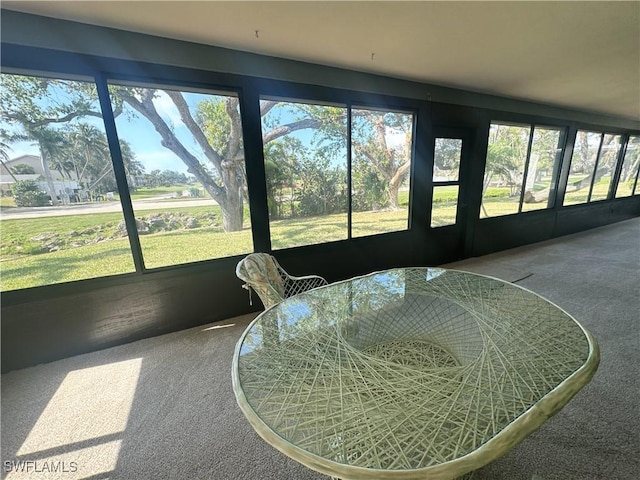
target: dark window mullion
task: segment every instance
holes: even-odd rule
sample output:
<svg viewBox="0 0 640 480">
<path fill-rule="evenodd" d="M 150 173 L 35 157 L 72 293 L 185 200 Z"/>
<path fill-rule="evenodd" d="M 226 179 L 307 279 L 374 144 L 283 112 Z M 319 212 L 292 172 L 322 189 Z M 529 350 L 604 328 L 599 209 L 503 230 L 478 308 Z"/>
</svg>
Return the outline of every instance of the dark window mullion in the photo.
<svg viewBox="0 0 640 480">
<path fill-rule="evenodd" d="M 412 113 L 411 143 L 410 154 L 409 162 L 410 160 L 409 179 L 409 189 L 408 202 L 407 229 L 411 229 L 412 225 L 413 209 L 413 196 L 415 177 L 415 167 L 416 163 L 415 159 L 416 155 L 417 121 L 417 110 Z"/>
<path fill-rule="evenodd" d="M 266 177 L 264 155 L 264 147 L 262 137 L 262 118 L 260 112 L 260 92 L 255 88 L 247 86 L 239 94 L 239 105 L 241 116 L 247 185 L 249 196 L 250 214 L 254 251 L 259 252 L 267 252 L 272 250 L 267 193 L 266 188 Z"/>
<path fill-rule="evenodd" d="M 347 200 L 347 238 L 350 239 L 352 238 L 352 185 L 352 114 L 352 105 L 347 105 L 347 142 L 348 146 L 347 151 L 347 193 L 348 191 Z"/>
<path fill-rule="evenodd" d="M 547 208 L 554 208 L 557 200 L 557 190 L 558 192 L 563 160 L 567 147 L 568 129 L 564 128 L 559 136 L 554 159 L 554 163 L 550 188 L 550 190 L 547 202 Z"/>
<path fill-rule="evenodd" d="M 451 181 L 434 181 L 433 183 L 434 187 L 437 186 L 457 186 L 461 183 L 460 182 L 459 180 L 453 180 Z"/>
<path fill-rule="evenodd" d="M 592 194 L 597 171 L 600 160 L 600 158 L 602 151 L 605 134 L 601 132 L 601 138 L 597 154 L 595 163 L 593 169 L 588 196 L 586 202 L 588 204 L 591 200 Z"/>
<path fill-rule="evenodd" d="M 118 189 L 130 246 L 132 253 L 136 272 L 141 273 L 145 271 L 144 261 L 128 184 L 121 151 L 106 78 L 103 75 L 95 78 L 96 86 L 102 113 L 105 130 L 112 161 L 116 182 Z"/>
<path fill-rule="evenodd" d="M 565 135 L 565 147 L 562 153 L 562 159 L 557 182 L 557 186 L 554 204 L 554 208 L 563 208 L 571 169 L 573 161 L 573 154 L 576 148 L 576 143 L 578 140 L 578 135 L 579 131 L 574 127 L 569 127 Z"/>
</svg>

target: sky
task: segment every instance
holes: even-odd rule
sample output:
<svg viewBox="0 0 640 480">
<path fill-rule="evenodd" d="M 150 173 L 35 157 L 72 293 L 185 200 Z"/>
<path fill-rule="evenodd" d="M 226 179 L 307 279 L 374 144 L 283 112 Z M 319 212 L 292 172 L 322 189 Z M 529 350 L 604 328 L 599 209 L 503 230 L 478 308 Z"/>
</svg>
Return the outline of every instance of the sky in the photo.
<svg viewBox="0 0 640 480">
<path fill-rule="evenodd" d="M 171 170 L 187 174 L 187 166 L 175 155 L 168 149 L 161 146 L 161 137 L 147 119 L 136 113 L 135 115 L 119 115 L 116 119 L 116 128 L 120 139 L 128 142 L 133 150 L 136 159 L 144 166 L 145 172 L 149 173 L 154 170 Z M 164 119 L 187 150 L 206 164 L 204 155 L 186 126 L 182 123 L 178 110 L 168 95 L 160 90 L 153 104 L 160 115 Z M 199 102 L 209 99 L 216 100 L 223 100 L 225 96 L 202 93 L 190 92 L 182 92 L 194 118 Z M 14 158 L 24 154 L 40 155 L 37 145 L 33 141 L 11 142 L 10 158 Z M 288 108 L 277 109 L 276 107 L 268 114 L 273 118 L 277 118 L 281 124 L 291 122 L 294 118 L 294 113 Z M 297 137 L 310 152 L 312 148 L 313 131 L 308 129 L 295 132 L 291 135 Z M 68 96 L 61 89 L 38 103 L 45 107 L 47 102 L 54 102 L 68 103 Z M 396 144 L 400 146 L 405 141 L 403 136 L 388 130 L 387 140 L 391 145 Z M 80 121 L 92 124 L 104 132 L 104 126 L 101 118 L 91 117 L 84 117 Z M 335 159 L 344 165 L 345 159 Z M 340 157 L 347 154 L 339 153 Z M 0 122 L 0 126 L 7 127 Z"/>
</svg>

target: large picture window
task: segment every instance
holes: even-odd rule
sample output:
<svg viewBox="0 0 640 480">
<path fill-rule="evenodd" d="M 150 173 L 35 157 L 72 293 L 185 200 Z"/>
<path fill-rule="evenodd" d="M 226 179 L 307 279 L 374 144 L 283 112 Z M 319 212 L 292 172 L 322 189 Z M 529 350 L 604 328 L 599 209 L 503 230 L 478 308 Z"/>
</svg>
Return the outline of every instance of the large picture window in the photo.
<svg viewBox="0 0 640 480">
<path fill-rule="evenodd" d="M 617 165 L 621 144 L 621 136 L 596 132 L 579 130 L 577 133 L 570 165 L 570 170 L 563 205 L 575 205 L 608 198 L 610 190 L 612 177 Z"/>
<path fill-rule="evenodd" d="M 263 147 L 266 177 L 266 185 L 272 248 L 279 249 L 342 240 L 348 238 L 347 193 L 347 108 L 343 106 L 334 106 L 275 99 L 262 99 L 261 103 Z"/>
<path fill-rule="evenodd" d="M 594 201 L 607 199 L 610 191 L 612 178 L 616 168 L 620 152 L 622 135 L 618 135 L 604 134 L 602 145 L 592 184 L 589 201 Z"/>
<path fill-rule="evenodd" d="M 564 138 L 564 130 L 560 129 L 535 126 L 526 172 L 526 177 L 522 191 L 521 211 L 529 211 L 553 207 L 553 203 L 556 181 L 562 157 Z"/>
<path fill-rule="evenodd" d="M 360 107 L 354 108 L 338 105 L 324 105 L 292 100 L 262 98 L 261 104 L 263 148 L 265 161 L 266 183 L 272 248 L 277 249 L 322 243 L 408 229 L 409 191 L 412 153 L 414 116 L 410 113 Z"/>
<path fill-rule="evenodd" d="M 615 196 L 617 198 L 627 197 L 640 194 L 640 190 L 637 185 L 640 166 L 640 136 L 630 136 L 626 148 Z"/>
<path fill-rule="evenodd" d="M 404 230 L 409 227 L 409 195 L 413 137 L 414 117 L 411 113 L 360 108 L 353 108 L 351 112 L 351 147 L 352 155 L 351 178 L 352 236 L 357 237 Z"/>
<path fill-rule="evenodd" d="M 564 142 L 564 130 L 556 128 L 536 126 L 492 123 L 490 130 L 483 188 L 481 218 L 499 216 L 552 207 L 554 190 L 557 180 Z"/>
<path fill-rule="evenodd" d="M 110 82 L 109 90 L 116 117 L 117 135 L 126 148 L 121 149 L 127 176 L 145 268 L 152 268 L 218 258 L 247 253 L 253 250 L 246 182 L 245 164 L 238 97 L 233 94 L 205 91 L 193 91 L 171 87 Z"/>
<path fill-rule="evenodd" d="M 2 291 L 25 288 L 131 272 L 135 270 L 125 224 L 95 85 L 90 81 L 6 74 L 1 74 L 0 98 L 1 168 L 1 236 L 0 251 Z M 134 157 L 127 157 L 127 167 L 134 172 L 138 165 Z M 127 152 L 131 145 L 124 140 L 120 148 Z"/>
</svg>

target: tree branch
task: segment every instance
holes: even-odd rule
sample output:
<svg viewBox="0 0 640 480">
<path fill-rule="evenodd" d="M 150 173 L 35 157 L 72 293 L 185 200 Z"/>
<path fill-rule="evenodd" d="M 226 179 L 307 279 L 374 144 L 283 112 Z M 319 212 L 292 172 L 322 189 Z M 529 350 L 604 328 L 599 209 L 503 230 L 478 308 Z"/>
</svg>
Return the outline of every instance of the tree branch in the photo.
<svg viewBox="0 0 640 480">
<path fill-rule="evenodd" d="M 262 101 L 260 104 L 260 116 L 262 117 L 265 115 L 279 103 L 280 102 L 274 101 Z"/>
<path fill-rule="evenodd" d="M 179 112 L 182 121 L 189 130 L 209 161 L 213 164 L 219 174 L 221 174 L 222 164 L 222 159 L 219 154 L 212 148 L 204 134 L 193 118 L 189 110 L 188 106 L 181 93 L 176 91 L 166 90 L 165 92 L 172 100 Z"/>
<path fill-rule="evenodd" d="M 80 111 L 72 112 L 61 117 L 54 117 L 42 118 L 38 120 L 30 121 L 23 115 L 15 113 L 5 113 L 4 117 L 11 121 L 16 121 L 34 128 L 36 128 L 53 123 L 63 123 L 68 122 L 76 118 L 84 116 L 90 116 L 102 118 L 102 113 L 86 110 L 82 110 Z"/>
<path fill-rule="evenodd" d="M 263 135 L 263 144 L 266 144 L 278 138 L 298 130 L 309 128 L 316 128 L 320 127 L 322 123 L 320 120 L 312 118 L 308 118 L 300 120 L 288 124 L 279 126 L 264 134 Z"/>
<path fill-rule="evenodd" d="M 224 197 L 224 189 L 217 185 L 196 157 L 185 148 L 158 113 L 153 104 L 153 90 L 149 90 L 143 97 L 142 102 L 129 93 L 121 92 L 122 99 L 151 122 L 155 129 L 160 135 L 162 139 L 161 145 L 170 150 L 182 160 L 188 168 L 188 171 L 194 175 L 212 195 L 217 200 Z"/>
<path fill-rule="evenodd" d="M 242 126 L 240 113 L 238 109 L 239 99 L 236 97 L 228 97 L 225 105 L 225 109 L 230 121 L 230 133 L 226 145 L 224 156 L 225 160 L 228 161 L 235 162 L 235 160 L 241 147 L 242 135 Z"/>
</svg>

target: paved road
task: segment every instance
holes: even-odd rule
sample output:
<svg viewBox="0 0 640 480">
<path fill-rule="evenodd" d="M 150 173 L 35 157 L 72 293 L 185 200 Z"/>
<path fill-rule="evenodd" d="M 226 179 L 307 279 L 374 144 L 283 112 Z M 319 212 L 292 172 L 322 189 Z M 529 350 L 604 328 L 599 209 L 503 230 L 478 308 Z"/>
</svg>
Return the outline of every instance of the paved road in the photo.
<svg viewBox="0 0 640 480">
<path fill-rule="evenodd" d="M 81 204 L 41 207 L 34 207 L 12 208 L 2 209 L 0 216 L 0 220 L 11 219 L 44 217 L 99 213 L 120 212 L 122 207 L 118 201 L 111 201 L 109 202 L 100 202 Z M 211 199 L 202 199 L 172 200 L 165 197 L 148 198 L 134 201 L 134 211 L 138 212 L 143 210 L 162 209 L 180 208 L 200 206 L 212 206 L 217 204 Z"/>
</svg>

